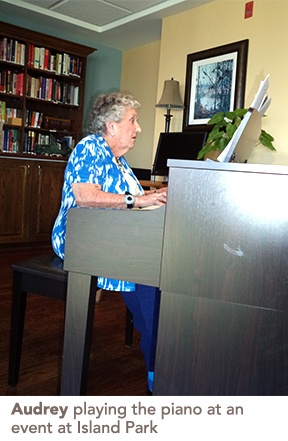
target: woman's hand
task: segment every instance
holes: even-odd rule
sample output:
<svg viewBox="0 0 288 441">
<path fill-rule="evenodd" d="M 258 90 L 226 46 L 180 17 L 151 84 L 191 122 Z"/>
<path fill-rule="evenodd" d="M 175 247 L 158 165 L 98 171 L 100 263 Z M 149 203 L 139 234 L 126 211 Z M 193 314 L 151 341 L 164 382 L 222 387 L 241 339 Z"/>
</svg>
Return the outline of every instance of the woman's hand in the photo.
<svg viewBox="0 0 288 441">
<path fill-rule="evenodd" d="M 158 206 L 162 206 L 166 204 L 167 196 L 167 187 L 162 187 L 162 188 L 155 190 L 151 191 L 147 191 L 144 196 L 139 196 L 135 197 L 135 207 L 139 208 L 143 208 L 155 205 Z"/>
<path fill-rule="evenodd" d="M 126 209 L 127 206 L 124 200 L 125 194 L 118 194 L 103 192 L 100 185 L 88 183 L 75 183 L 71 185 L 75 197 L 76 203 L 79 207 L 111 208 L 122 209 Z M 147 191 L 144 195 L 139 196 L 135 196 L 135 201 L 134 208 L 143 208 L 153 206 L 161 206 L 166 204 L 167 194 L 167 186 L 159 189 L 151 191 Z"/>
</svg>

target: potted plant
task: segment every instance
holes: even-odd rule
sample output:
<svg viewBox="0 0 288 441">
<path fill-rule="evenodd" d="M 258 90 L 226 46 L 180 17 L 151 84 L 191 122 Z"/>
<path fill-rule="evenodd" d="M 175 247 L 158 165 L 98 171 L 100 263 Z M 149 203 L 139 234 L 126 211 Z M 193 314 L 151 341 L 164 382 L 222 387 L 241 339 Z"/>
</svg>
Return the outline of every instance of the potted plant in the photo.
<svg viewBox="0 0 288 441">
<path fill-rule="evenodd" d="M 240 108 L 229 112 L 218 112 L 209 120 L 207 124 L 214 126 L 209 134 L 206 142 L 198 154 L 197 159 L 202 159 L 213 152 L 217 151 L 217 156 L 223 151 L 228 144 L 232 138 L 234 133 L 239 126 L 245 114 L 247 113 L 248 109 Z M 273 144 L 274 139 L 272 136 L 262 129 L 259 135 L 259 143 L 271 150 L 276 150 Z"/>
</svg>

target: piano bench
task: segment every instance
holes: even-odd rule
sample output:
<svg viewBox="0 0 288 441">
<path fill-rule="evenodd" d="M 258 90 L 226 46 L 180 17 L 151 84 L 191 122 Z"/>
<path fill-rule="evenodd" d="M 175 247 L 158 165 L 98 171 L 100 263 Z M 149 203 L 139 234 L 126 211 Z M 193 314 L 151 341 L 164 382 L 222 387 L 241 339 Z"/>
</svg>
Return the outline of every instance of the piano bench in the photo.
<svg viewBox="0 0 288 441">
<path fill-rule="evenodd" d="M 63 268 L 63 261 L 53 253 L 33 257 L 27 260 L 12 264 L 13 274 L 13 288 L 11 318 L 10 343 L 9 358 L 9 369 L 8 382 L 9 386 L 14 387 L 18 383 L 21 355 L 27 297 L 27 293 L 31 293 L 48 297 L 57 300 L 66 301 L 67 280 L 67 272 Z M 125 344 L 128 348 L 132 345 L 133 328 L 133 317 L 131 312 L 126 308 Z M 94 283 L 96 295 L 96 277 L 91 277 L 91 288 Z M 90 324 L 90 332 L 92 335 L 93 320 Z M 94 309 L 92 312 L 92 320 L 94 316 Z M 87 360 L 89 360 L 89 354 L 87 354 Z"/>
</svg>

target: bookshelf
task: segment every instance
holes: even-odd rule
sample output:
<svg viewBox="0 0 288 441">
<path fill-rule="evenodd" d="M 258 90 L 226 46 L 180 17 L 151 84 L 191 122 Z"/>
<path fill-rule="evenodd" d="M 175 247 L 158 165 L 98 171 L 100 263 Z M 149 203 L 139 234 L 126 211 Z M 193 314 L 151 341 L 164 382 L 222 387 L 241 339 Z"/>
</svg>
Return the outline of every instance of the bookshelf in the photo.
<svg viewBox="0 0 288 441">
<path fill-rule="evenodd" d="M 83 135 L 82 128 L 87 57 L 95 49 L 12 25 L 0 21 L 0 203 L 0 244 L 10 246 L 17 243 L 48 243 L 51 239 L 51 231 L 60 206 L 63 179 L 69 148 L 79 141 Z"/>
<path fill-rule="evenodd" d="M 54 148 L 51 153 L 54 157 L 58 147 L 73 147 L 83 136 L 82 129 L 86 68 L 87 56 L 96 49 L 53 37 L 5 23 L 0 22 L 0 117 L 1 123 L 0 154 L 32 155 L 39 154 L 36 145 L 47 145 L 45 156 L 49 155 L 49 145 L 53 142 Z"/>
</svg>

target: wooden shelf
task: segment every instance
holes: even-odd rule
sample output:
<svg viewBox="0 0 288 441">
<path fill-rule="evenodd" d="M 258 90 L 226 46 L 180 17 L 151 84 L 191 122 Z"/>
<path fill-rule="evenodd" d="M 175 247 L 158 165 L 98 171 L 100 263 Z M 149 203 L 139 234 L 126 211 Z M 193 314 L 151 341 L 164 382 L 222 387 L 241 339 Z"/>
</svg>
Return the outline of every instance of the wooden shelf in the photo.
<svg viewBox="0 0 288 441">
<path fill-rule="evenodd" d="M 87 56 L 96 49 L 35 32 L 5 23 L 0 22 L 0 184 L 2 190 L 0 226 L 0 244 L 51 243 L 51 231 L 60 206 L 64 172 L 67 162 L 67 158 L 55 154 L 55 140 L 60 145 L 65 136 L 72 144 L 78 142 L 83 136 L 82 127 Z M 44 54 L 46 67 L 50 53 L 49 69 L 55 57 L 66 59 L 63 71 L 67 72 L 68 59 L 74 72 L 79 66 L 80 75 L 69 75 L 46 69 L 31 67 L 32 47 L 39 47 L 39 53 Z M 71 103 L 64 94 L 73 92 L 73 87 L 79 88 L 77 105 Z M 43 151 L 43 155 L 36 155 L 35 143 L 47 146 Z M 7 116 L 20 119 L 21 125 L 8 124 Z M 56 98 L 52 101 L 51 89 L 47 88 L 47 84 L 52 88 L 58 86 Z M 53 118 L 56 123 L 56 128 L 46 123 Z M 30 92 L 29 87 L 33 88 L 32 97 Z M 39 83 L 41 87 L 41 95 L 39 95 Z M 48 154 L 54 150 L 54 156 Z M 45 100 L 43 93 L 45 89 Z M 16 109 L 11 111 L 6 109 Z"/>
<path fill-rule="evenodd" d="M 32 111 L 42 115 L 43 122 L 45 117 L 53 117 L 60 120 L 65 119 L 71 121 L 71 126 L 65 135 L 72 136 L 75 144 L 82 138 L 83 134 L 82 128 L 84 101 L 86 69 L 87 56 L 96 50 L 96 49 L 15 26 L 0 21 L 0 114 L 3 121 L 4 106 L 10 113 L 14 111 L 14 116 L 22 119 L 22 125 L 11 128 L 4 124 L 5 136 L 0 137 L 0 151 L 11 151 L 11 137 L 16 139 L 17 149 L 14 142 L 13 154 L 33 153 L 35 145 L 41 138 L 41 131 L 47 134 L 47 128 L 39 126 L 32 137 L 34 144 L 27 146 L 27 117 Z M 55 135 L 61 139 L 64 135 L 62 129 Z M 29 127 L 29 131 L 35 131 L 33 127 Z"/>
</svg>

